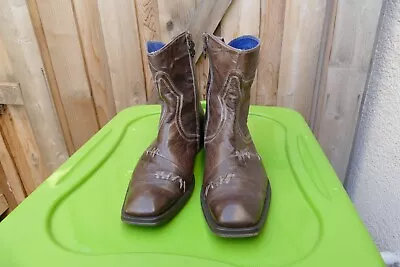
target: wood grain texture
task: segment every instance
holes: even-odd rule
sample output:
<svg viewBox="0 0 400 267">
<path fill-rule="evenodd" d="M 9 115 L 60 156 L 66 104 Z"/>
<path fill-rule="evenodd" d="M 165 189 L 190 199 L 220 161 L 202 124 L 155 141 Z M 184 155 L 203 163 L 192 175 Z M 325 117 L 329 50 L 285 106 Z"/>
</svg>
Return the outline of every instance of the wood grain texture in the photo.
<svg viewBox="0 0 400 267">
<path fill-rule="evenodd" d="M 206 98 L 207 92 L 206 94 L 209 69 L 209 61 L 204 56 L 200 56 L 195 65 L 195 70 L 197 83 L 200 99 L 205 100 Z M 198 50 L 198 49 L 203 50 L 203 43 L 202 43 L 195 45 L 195 49 Z M 201 4 L 203 0 L 197 0 L 195 1 L 196 9 L 201 5 Z"/>
<path fill-rule="evenodd" d="M 314 91 L 315 81 L 318 67 L 321 45 L 322 35 L 326 12 L 326 0 L 292 0 L 286 2 L 284 28 L 279 75 L 278 94 L 277 100 L 278 105 L 293 108 L 301 113 L 309 123 L 312 110 L 312 102 Z"/>
<path fill-rule="evenodd" d="M 172 0 L 168 1 L 162 0 L 158 0 L 159 21 L 160 25 L 160 37 L 162 42 L 168 43 L 171 39 L 187 29 L 190 20 L 194 14 L 196 7 L 196 0 Z"/>
<path fill-rule="evenodd" d="M 45 164 L 48 170 L 52 171 L 59 167 L 67 158 L 68 154 L 59 121 L 54 108 L 51 95 L 47 86 L 43 70 L 44 68 L 36 38 L 25 1 L 0 1 L 0 33 L 2 37 L 8 53 L 12 67 L 14 80 L 6 80 L 13 82 L 18 81 L 20 85 L 24 103 L 30 123 Z"/>
<path fill-rule="evenodd" d="M 233 0 L 208 0 L 206 1 L 202 1 L 196 9 L 195 13 L 189 22 L 187 29 L 191 34 L 196 47 L 202 47 L 203 43 L 202 39 L 202 35 L 204 32 L 213 33 L 217 27 L 231 3 Z M 196 49 L 196 52 L 194 60 L 196 63 L 202 53 L 202 49 Z"/>
<path fill-rule="evenodd" d="M 8 203 L 4 195 L 2 194 L 0 194 L 0 216 L 9 208 Z"/>
<path fill-rule="evenodd" d="M 44 66 L 43 74 L 45 78 L 47 86 L 50 90 L 55 109 L 58 117 L 64 138 L 65 142 L 69 155 L 71 155 L 75 150 L 67 119 L 59 90 L 54 71 L 47 43 L 39 13 L 37 5 L 37 0 L 27 0 L 27 5 L 29 9 L 31 20 L 40 50 Z"/>
<path fill-rule="evenodd" d="M 254 96 L 255 98 L 255 103 L 261 105 L 277 105 L 277 96 L 280 64 L 281 60 L 281 51 L 284 27 L 285 7 L 286 0 L 267 0 L 265 1 L 261 1 L 261 11 L 260 34 L 261 43 L 258 70 L 259 74 L 256 81 L 257 85 L 256 93 L 252 92 L 252 103 L 254 103 Z"/>
<path fill-rule="evenodd" d="M 13 73 L 11 64 L 6 48 L 2 39 L 1 34 L 0 37 L 0 82 L 11 82 L 15 80 Z"/>
<path fill-rule="evenodd" d="M 72 1 L 76 18 L 85 61 L 95 107 L 98 120 L 101 127 L 105 125 L 116 113 L 116 108 L 115 106 L 107 57 L 105 47 L 99 12 L 97 2 L 96 0 L 89 0 L 85 1 L 77 0 Z M 121 88 L 122 92 L 125 88 Z"/>
<path fill-rule="evenodd" d="M 209 70 L 209 63 L 208 58 L 201 56 L 197 61 L 195 70 L 197 83 L 198 88 L 200 97 L 203 101 L 204 100 L 206 99 Z"/>
<path fill-rule="evenodd" d="M 74 17 L 72 3 L 68 0 L 61 0 L 57 1 L 47 0 L 40 0 L 37 3 L 54 69 L 56 78 L 69 126 L 75 149 L 81 147 L 92 135 L 98 131 L 99 127 L 86 71 L 76 24 Z"/>
<path fill-rule="evenodd" d="M 23 105 L 23 99 L 21 93 L 20 88 L 18 83 L 2 82 L 0 82 L 0 104 L 15 105 Z"/>
<path fill-rule="evenodd" d="M 261 4 L 259 0 L 254 1 L 238 0 L 234 0 L 227 10 L 222 19 L 220 23 L 221 27 L 221 35 L 227 43 L 233 39 L 238 37 L 242 35 L 250 35 L 259 36 L 260 26 L 260 20 Z"/>
<path fill-rule="evenodd" d="M 136 12 L 134 2 L 130 0 L 113 1 L 103 0 L 99 0 L 99 6 L 100 18 L 103 31 L 106 50 L 111 78 L 113 94 L 117 112 L 133 105 L 142 104 L 146 103 L 145 77 L 143 71 L 142 57 L 140 49 L 140 41 L 136 16 Z"/>
<path fill-rule="evenodd" d="M 338 0 L 331 0 L 333 1 L 328 1 L 327 6 L 325 19 L 321 43 L 323 48 L 320 51 L 319 66 L 317 75 L 315 83 L 315 92 L 313 100 L 313 108 L 312 113 L 310 119 L 310 125 L 311 129 L 315 132 L 316 127 L 320 124 L 321 116 L 322 115 L 320 111 L 322 108 L 323 103 L 326 92 L 326 85 L 330 58 L 332 50 L 333 37 L 336 19 L 337 11 Z"/>
<path fill-rule="evenodd" d="M 11 209 L 13 209 L 25 199 L 26 195 L 25 189 L 20 179 L 17 169 L 11 156 L 1 133 L 0 134 L 0 189 L 5 195 L 9 203 Z"/>
<path fill-rule="evenodd" d="M 261 4 L 259 0 L 248 1 L 244 0 L 235 0 L 228 8 L 220 23 L 221 27 L 221 36 L 224 38 L 225 42 L 229 42 L 233 39 L 238 37 L 242 35 L 253 35 L 259 37 L 260 29 L 260 20 Z M 254 104 L 256 103 L 257 71 L 251 89 L 251 103 Z"/>
<path fill-rule="evenodd" d="M 9 152 L 14 162 L 24 186 L 26 192 L 30 194 L 36 187 L 42 183 L 49 174 L 48 170 L 45 167 L 40 153 L 35 141 L 35 138 L 31 130 L 28 118 L 23 106 L 15 106 L 9 105 L 1 117 L 0 116 L 1 133 L 4 138 Z"/>
<path fill-rule="evenodd" d="M 159 15 L 157 0 L 135 0 L 136 13 L 137 17 L 137 21 L 139 32 L 140 41 L 139 41 L 141 50 L 143 66 L 145 77 L 145 86 L 148 103 L 153 103 L 157 102 L 158 95 L 155 89 L 154 85 L 152 81 L 152 75 L 148 63 L 146 42 L 150 40 L 160 40 L 160 29 L 158 13 Z"/>
<path fill-rule="evenodd" d="M 338 1 L 336 20 L 333 39 L 331 56 L 329 62 L 325 92 L 322 99 L 322 102 L 317 112 L 321 114 L 321 118 L 315 126 L 315 132 L 319 141 L 341 180 L 343 181 L 345 177 L 359 115 L 362 97 L 364 93 L 373 53 L 378 24 L 382 5 L 382 0 L 367 0 L 365 1 Z"/>
</svg>

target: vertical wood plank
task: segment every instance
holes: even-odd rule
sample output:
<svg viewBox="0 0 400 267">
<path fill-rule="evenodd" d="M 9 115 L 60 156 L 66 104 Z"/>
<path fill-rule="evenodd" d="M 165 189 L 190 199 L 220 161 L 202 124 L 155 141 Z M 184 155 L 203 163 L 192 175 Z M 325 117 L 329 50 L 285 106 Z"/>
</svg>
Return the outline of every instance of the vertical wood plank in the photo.
<svg viewBox="0 0 400 267">
<path fill-rule="evenodd" d="M 247 1 L 245 0 L 235 0 L 229 7 L 227 11 L 221 21 L 221 35 L 225 40 L 227 42 L 242 35 L 253 35 L 259 37 L 260 29 L 260 18 L 261 6 L 260 0 Z M 257 77 L 257 71 L 251 89 L 251 102 L 253 105 L 256 101 Z"/>
<path fill-rule="evenodd" d="M 196 64 L 196 70 L 195 68 L 197 82 L 198 86 L 199 94 L 200 95 L 202 100 L 206 100 L 207 90 L 207 86 L 209 70 L 209 61 L 205 57 L 201 56 L 198 60 Z"/>
<path fill-rule="evenodd" d="M 204 56 L 200 56 L 196 63 L 195 68 L 197 82 L 199 93 L 200 96 L 202 100 L 206 100 L 207 91 L 206 93 L 207 87 L 208 78 L 209 70 L 209 61 Z M 201 44 L 195 44 L 196 50 L 201 49 L 199 50 L 203 50 L 203 43 L 199 43 Z M 201 4 L 203 0 L 196 0 L 195 2 L 196 10 Z"/>
<path fill-rule="evenodd" d="M 319 111 L 321 110 L 324 96 L 326 92 L 326 85 L 329 63 L 331 52 L 332 50 L 333 36 L 335 25 L 337 9 L 338 0 L 327 1 L 327 6 L 325 20 L 324 24 L 321 44 L 323 48 L 320 51 L 319 66 L 315 83 L 315 87 L 314 94 L 312 112 L 310 119 L 310 127 L 314 132 L 316 125 L 318 125 L 322 115 Z"/>
<path fill-rule="evenodd" d="M 207 1 L 202 1 L 196 9 L 195 14 L 192 16 L 187 28 L 191 34 L 196 47 L 200 47 L 203 43 L 202 38 L 202 34 L 205 32 L 211 33 L 215 31 L 226 11 L 231 4 L 232 0 L 211 0 Z M 197 49 L 195 55 L 194 60 L 196 63 L 202 53 L 202 50 Z"/>
<path fill-rule="evenodd" d="M 320 143 L 331 162 L 342 182 L 345 178 L 361 104 L 362 97 L 364 93 L 373 53 L 374 46 L 380 14 L 382 6 L 382 0 L 367 0 L 365 1 L 338 1 L 336 20 L 331 55 L 329 62 L 325 92 L 322 98 L 322 102 L 317 111 L 321 115 L 320 119 L 315 126 L 315 132 Z"/>
<path fill-rule="evenodd" d="M 29 195 L 36 187 L 42 183 L 49 174 L 44 165 L 33 135 L 26 113 L 23 106 L 9 106 L 0 117 L 0 129 L 6 143 L 8 150 L 12 157 L 26 191 Z"/>
<path fill-rule="evenodd" d="M 196 6 L 196 0 L 169 0 L 171 1 L 158 0 L 159 19 L 160 27 L 160 37 L 163 42 L 169 42 L 171 39 L 187 29 L 190 20 L 194 13 Z"/>
<path fill-rule="evenodd" d="M 140 43 L 145 80 L 147 99 L 150 102 L 156 102 L 157 95 L 154 91 L 154 86 L 152 80 L 152 75 L 148 65 L 147 53 L 146 42 L 150 40 L 160 40 L 160 30 L 158 13 L 158 5 L 157 0 L 135 0 L 137 18 L 137 22 L 139 31 Z"/>
<path fill-rule="evenodd" d="M 10 82 L 15 80 L 13 75 L 11 63 L 8 56 L 6 48 L 0 35 L 0 82 Z"/>
<path fill-rule="evenodd" d="M 267 0 L 265 1 L 261 1 L 261 11 L 260 34 L 261 43 L 259 65 L 258 64 L 257 89 L 255 95 L 255 100 L 256 104 L 265 105 L 277 105 L 277 96 L 279 76 L 279 71 L 281 59 L 281 53 L 285 13 L 285 6 L 286 0 Z M 253 96 L 254 98 L 254 92 L 252 92 Z"/>
<path fill-rule="evenodd" d="M 196 9 L 201 0 L 196 1 L 192 0 L 187 1 L 185 0 L 178 0 L 170 1 L 158 0 L 159 17 L 160 25 L 160 36 L 162 41 L 166 43 L 170 41 L 174 37 L 187 29 L 190 19 L 195 15 Z M 204 60 L 204 58 L 200 58 L 195 67 L 195 73 L 197 89 L 199 94 L 204 100 L 205 94 L 205 85 L 207 81 L 208 67 L 208 60 Z M 195 47 L 196 50 L 200 49 L 201 50 L 203 49 L 202 44 L 197 44 Z"/>
<path fill-rule="evenodd" d="M 51 93 L 54 103 L 55 109 L 57 113 L 67 149 L 70 156 L 75 150 L 67 119 L 59 90 L 50 56 L 50 55 L 42 25 L 42 24 L 37 6 L 37 0 L 26 0 L 29 10 L 31 19 L 36 37 L 40 50 L 44 66 L 44 70 L 43 75 L 45 76 L 47 84 Z"/>
<path fill-rule="evenodd" d="M 106 50 L 111 76 L 112 88 L 117 112 L 132 105 L 146 103 L 146 88 L 140 46 L 141 41 L 139 37 L 135 6 L 132 0 L 111 1 L 105 0 L 99 0 L 99 12 L 103 31 Z"/>
<path fill-rule="evenodd" d="M 84 56 L 90 84 L 95 105 L 96 112 L 100 126 L 103 126 L 115 115 L 116 111 L 112 89 L 110 73 L 108 68 L 108 64 L 101 25 L 99 12 L 96 0 L 89 0 L 85 1 L 77 0 L 73 0 L 73 4 Z M 130 88 L 120 88 L 121 92 Z"/>
<path fill-rule="evenodd" d="M 294 108 L 302 114 L 309 123 L 310 121 L 314 89 L 320 53 L 323 28 L 326 11 L 326 0 L 292 0 L 286 2 L 285 11 L 285 16 L 280 68 L 279 73 L 278 96 L 278 105 Z"/>
<path fill-rule="evenodd" d="M 261 9 L 259 0 L 255 1 L 238 0 L 234 0 L 227 10 L 222 19 L 220 23 L 221 27 L 221 35 L 225 40 L 227 42 L 242 35 L 250 35 L 259 36 L 260 26 L 260 13 Z"/>
<path fill-rule="evenodd" d="M 68 155 L 58 118 L 55 111 L 50 93 L 43 72 L 43 64 L 31 21 L 30 20 L 29 11 L 25 1 L 15 1 L 7 0 L 5 1 L 0 1 L 0 32 L 8 52 L 13 71 L 14 81 L 18 81 L 20 85 L 25 107 L 38 145 L 43 156 L 46 167 L 49 171 L 55 170 L 60 164 L 64 162 Z"/>
<path fill-rule="evenodd" d="M 81 147 L 99 128 L 89 85 L 87 77 L 76 23 L 74 17 L 72 3 L 68 0 L 61 0 L 57 1 L 47 0 L 42 0 L 37 2 L 40 15 L 55 73 L 67 118 L 75 149 Z"/>
<path fill-rule="evenodd" d="M 6 146 L 5 142 L 0 132 L 0 187 L 2 191 L 5 195 L 9 203 L 11 209 L 13 209 L 25 199 L 25 190 L 19 176 L 18 172 Z"/>
</svg>

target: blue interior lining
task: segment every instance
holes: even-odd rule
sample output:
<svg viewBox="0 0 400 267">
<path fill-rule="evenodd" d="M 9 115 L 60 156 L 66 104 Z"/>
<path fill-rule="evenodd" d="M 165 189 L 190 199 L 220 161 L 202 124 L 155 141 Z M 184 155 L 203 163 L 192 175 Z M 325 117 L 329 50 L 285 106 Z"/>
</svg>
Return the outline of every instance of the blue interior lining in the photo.
<svg viewBox="0 0 400 267">
<path fill-rule="evenodd" d="M 234 48 L 242 50 L 248 50 L 256 47 L 259 43 L 259 39 L 253 36 L 249 35 L 246 35 L 242 36 L 232 40 L 228 45 Z"/>
<path fill-rule="evenodd" d="M 148 53 L 156 52 L 157 51 L 163 47 L 164 47 L 165 44 L 161 42 L 157 41 L 148 41 L 147 44 L 147 49 Z"/>
</svg>

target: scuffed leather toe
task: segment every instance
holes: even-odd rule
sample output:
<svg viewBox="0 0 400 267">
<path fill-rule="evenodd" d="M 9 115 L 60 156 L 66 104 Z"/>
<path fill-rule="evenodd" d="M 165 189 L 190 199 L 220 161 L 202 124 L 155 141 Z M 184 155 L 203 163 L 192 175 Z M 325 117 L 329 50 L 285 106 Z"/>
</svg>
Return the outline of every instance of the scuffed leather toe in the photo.
<svg viewBox="0 0 400 267">
<path fill-rule="evenodd" d="M 129 215 L 132 216 L 147 217 L 156 216 L 161 214 L 173 204 L 176 200 L 171 196 L 166 196 L 168 195 L 158 193 L 153 191 L 148 190 L 143 192 L 137 192 L 133 193 L 126 203 L 124 207 L 124 212 Z"/>
<path fill-rule="evenodd" d="M 256 225 L 260 218 L 260 213 L 256 211 L 259 209 L 256 207 L 247 207 L 240 201 L 222 201 L 216 205 L 211 206 L 211 212 L 217 224 L 224 227 L 234 228 L 238 228 L 249 227 Z"/>
</svg>

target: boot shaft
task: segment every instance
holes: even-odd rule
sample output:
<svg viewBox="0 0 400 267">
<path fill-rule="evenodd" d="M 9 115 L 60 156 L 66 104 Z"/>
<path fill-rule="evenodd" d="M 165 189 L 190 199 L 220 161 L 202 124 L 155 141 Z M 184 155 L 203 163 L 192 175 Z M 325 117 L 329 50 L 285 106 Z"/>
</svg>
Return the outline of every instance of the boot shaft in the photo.
<svg viewBox="0 0 400 267">
<path fill-rule="evenodd" d="M 177 131 L 183 140 L 191 142 L 197 142 L 200 147 L 201 117 L 202 111 L 197 93 L 193 62 L 194 52 L 194 44 L 189 33 L 185 32 L 176 37 L 170 42 L 166 44 L 159 42 L 151 41 L 147 42 L 149 64 L 153 77 L 154 85 L 158 92 L 161 103 L 162 109 L 159 127 L 159 139 L 169 138 L 171 131 Z"/>
<path fill-rule="evenodd" d="M 204 37 L 206 52 L 210 63 L 209 86 L 207 92 L 207 117 L 205 129 L 205 143 L 212 142 L 219 135 L 229 137 L 234 147 L 241 147 L 243 142 L 250 142 L 251 140 L 247 126 L 247 119 L 250 102 L 250 89 L 253 82 L 257 67 L 260 43 L 258 39 L 252 36 L 243 36 L 235 39 L 228 44 L 226 44 L 216 36 L 205 34 Z"/>
</svg>

